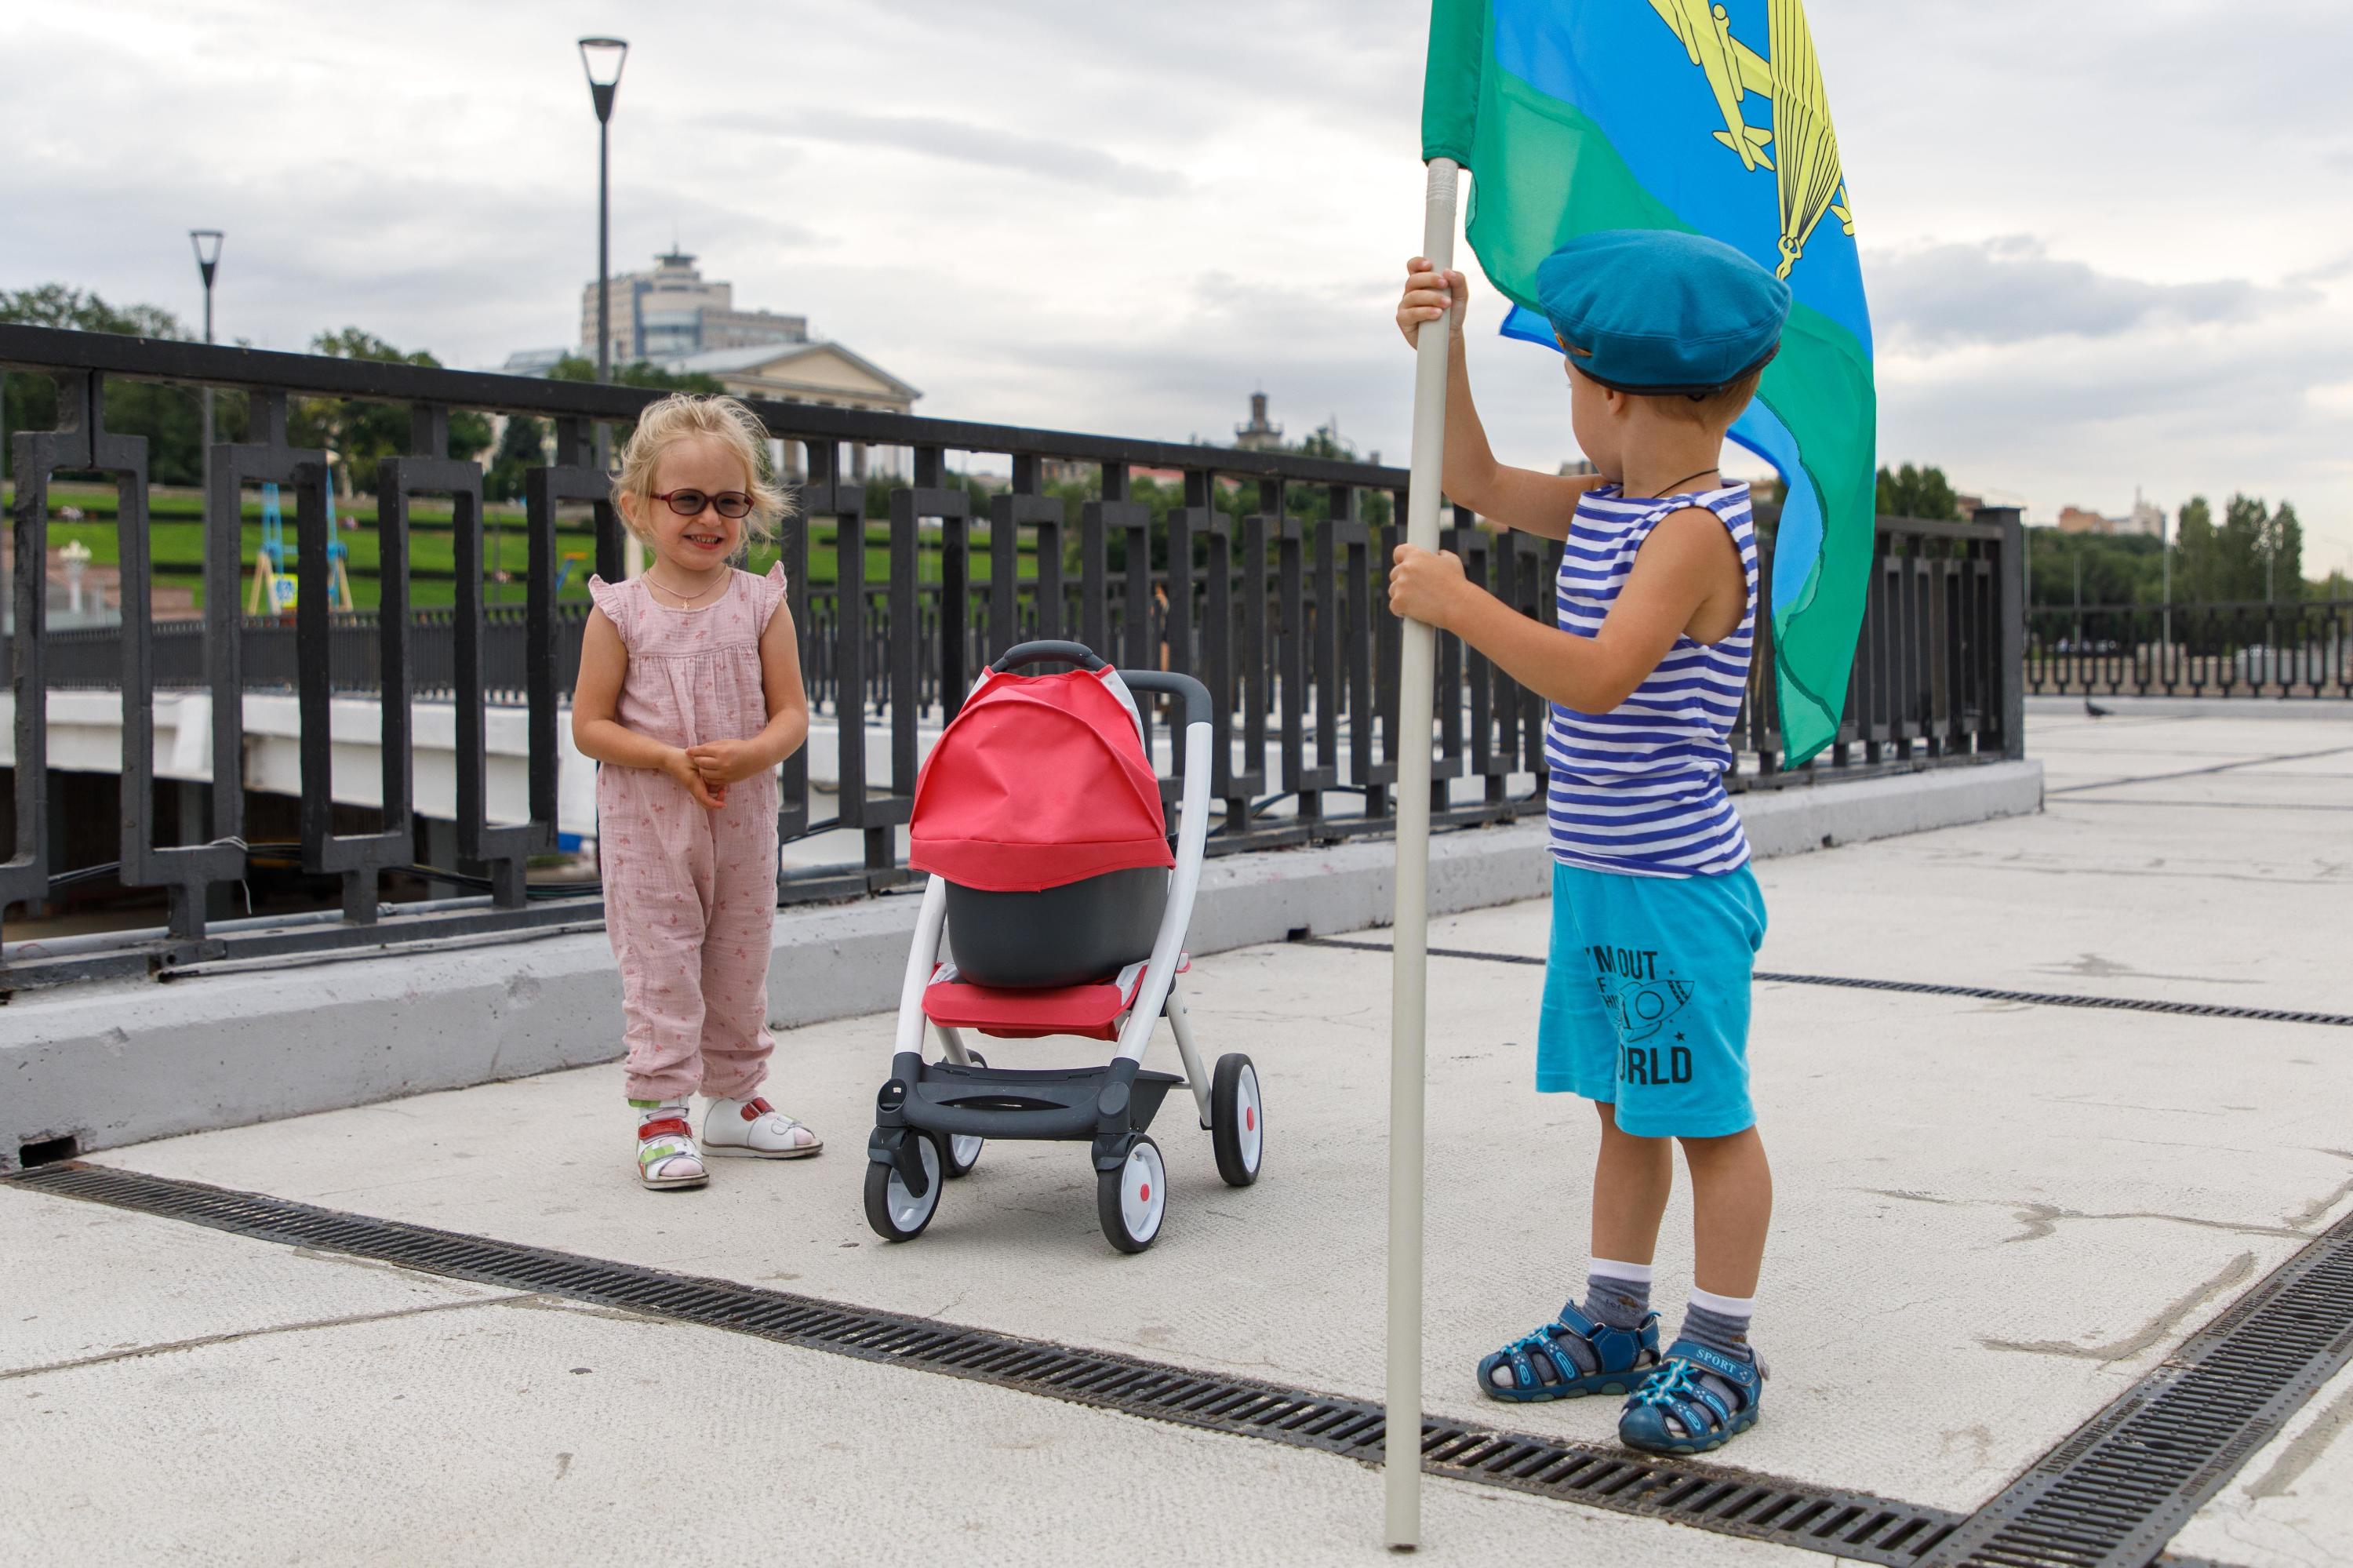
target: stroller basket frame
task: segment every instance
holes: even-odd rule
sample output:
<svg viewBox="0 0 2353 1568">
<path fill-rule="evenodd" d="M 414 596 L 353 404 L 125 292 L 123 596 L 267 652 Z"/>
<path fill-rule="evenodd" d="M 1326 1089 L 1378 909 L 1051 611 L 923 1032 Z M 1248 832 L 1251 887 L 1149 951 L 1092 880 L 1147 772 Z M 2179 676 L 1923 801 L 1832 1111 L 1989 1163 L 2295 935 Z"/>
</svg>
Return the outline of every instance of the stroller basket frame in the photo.
<svg viewBox="0 0 2353 1568">
<path fill-rule="evenodd" d="M 1039 991 L 992 990 L 969 983 L 939 959 L 948 924 L 951 885 L 934 874 L 924 891 L 902 984 L 891 1077 L 879 1093 L 866 1183 L 866 1213 L 876 1233 L 894 1242 L 921 1234 L 936 1211 L 943 1181 L 970 1171 L 986 1139 L 1087 1141 L 1098 1178 L 1098 1216 L 1108 1239 L 1122 1251 L 1139 1252 L 1157 1239 L 1166 1208 L 1166 1167 L 1147 1130 L 1171 1088 L 1189 1086 L 1201 1127 L 1211 1133 L 1220 1176 L 1238 1187 L 1256 1181 L 1263 1142 L 1263 1119 L 1255 1069 L 1245 1055 L 1229 1054 L 1206 1073 L 1176 983 L 1185 964 L 1183 943 L 1198 889 L 1208 835 L 1212 735 L 1208 691 L 1184 674 L 1121 671 L 1115 677 L 1133 692 L 1167 695 L 1182 704 L 1183 768 L 1175 862 L 1148 959 L 1082 984 Z M 992 1067 L 965 1044 L 965 1028 L 1011 1039 L 1072 1033 L 1114 1043 L 1113 1058 L 1103 1066 L 1029 1070 Z M 1046 661 L 1106 672 L 1107 663 L 1078 642 L 1037 641 L 1013 648 L 991 666 L 992 674 Z M 1184 1076 L 1144 1068 L 1143 1056 L 1159 1018 L 1169 1020 Z M 944 1059 L 926 1062 L 923 1044 L 927 1029 L 939 1037 Z"/>
</svg>

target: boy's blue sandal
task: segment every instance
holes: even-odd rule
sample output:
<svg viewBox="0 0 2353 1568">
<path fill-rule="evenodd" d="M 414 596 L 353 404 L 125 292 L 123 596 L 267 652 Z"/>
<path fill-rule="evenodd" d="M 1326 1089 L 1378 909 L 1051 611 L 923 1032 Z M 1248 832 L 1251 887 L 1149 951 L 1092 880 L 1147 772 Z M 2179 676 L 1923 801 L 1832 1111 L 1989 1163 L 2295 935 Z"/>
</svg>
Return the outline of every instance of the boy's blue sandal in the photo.
<svg viewBox="0 0 2353 1568">
<path fill-rule="evenodd" d="M 1631 1394 L 1618 1425 L 1620 1440 L 1632 1448 L 1660 1454 L 1692 1455 L 1715 1450 L 1757 1423 L 1765 1370 L 1760 1361 L 1734 1359 L 1687 1338 L 1679 1338 L 1668 1350 L 1663 1366 Z M 1735 1397 L 1729 1402 L 1705 1381 L 1702 1373 L 1728 1386 Z"/>
<path fill-rule="evenodd" d="M 1600 1324 L 1571 1303 L 1564 1307 L 1558 1319 L 1483 1358 L 1476 1370 L 1480 1387 L 1489 1397 L 1507 1402 L 1532 1403 L 1589 1395 L 1627 1393 L 1661 1365 L 1657 1313 L 1648 1314 L 1636 1329 Z M 1561 1341 L 1571 1337 L 1584 1340 L 1598 1368 L 1588 1374 Z M 1508 1363 L 1513 1384 L 1504 1387 L 1494 1381 L 1494 1373 Z"/>
</svg>

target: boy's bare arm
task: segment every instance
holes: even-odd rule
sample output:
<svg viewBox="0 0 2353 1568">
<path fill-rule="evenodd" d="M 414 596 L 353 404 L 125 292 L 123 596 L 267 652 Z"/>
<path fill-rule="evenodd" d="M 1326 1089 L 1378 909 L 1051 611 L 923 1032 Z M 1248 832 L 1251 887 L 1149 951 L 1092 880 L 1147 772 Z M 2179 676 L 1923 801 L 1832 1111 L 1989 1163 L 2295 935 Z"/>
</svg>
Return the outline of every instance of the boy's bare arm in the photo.
<svg viewBox="0 0 2353 1568">
<path fill-rule="evenodd" d="M 1702 508 L 1679 512 L 1658 524 L 1643 546 L 1599 634 L 1587 639 L 1523 615 L 1467 581 L 1458 557 L 1398 546 L 1389 576 L 1392 610 L 1455 632 L 1528 689 L 1578 713 L 1604 713 L 1620 706 L 1659 665 L 1682 634 L 1728 590 L 1746 601 L 1746 578 L 1736 549 L 1721 522 Z"/>
<path fill-rule="evenodd" d="M 1520 530 L 1555 540 L 1567 537 L 1579 497 L 1601 481 L 1596 476 L 1562 476 L 1502 464 L 1494 457 L 1477 410 L 1467 371 L 1463 322 L 1468 281 L 1461 271 L 1437 272 L 1424 258 L 1408 262 L 1408 278 L 1396 319 L 1409 344 L 1415 344 L 1422 323 L 1448 317 L 1451 333 L 1446 440 L 1441 484 L 1446 496 L 1482 516 Z"/>
</svg>

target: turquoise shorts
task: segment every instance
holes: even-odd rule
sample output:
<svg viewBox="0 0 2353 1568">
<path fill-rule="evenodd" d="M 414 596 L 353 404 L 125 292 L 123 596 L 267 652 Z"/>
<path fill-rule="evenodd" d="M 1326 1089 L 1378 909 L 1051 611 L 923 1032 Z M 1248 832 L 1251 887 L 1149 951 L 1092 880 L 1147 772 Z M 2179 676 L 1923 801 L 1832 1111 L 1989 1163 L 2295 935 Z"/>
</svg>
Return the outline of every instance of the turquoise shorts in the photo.
<svg viewBox="0 0 2353 1568">
<path fill-rule="evenodd" d="M 1617 1126 L 1634 1136 L 1703 1138 L 1735 1134 L 1755 1124 L 1746 1057 L 1753 961 L 1767 927 L 1762 894 L 1748 866 L 1723 875 L 1664 878 L 1606 874 L 1555 863 L 1553 916 L 1536 1054 L 1536 1089 L 1568 1093 L 1615 1107 Z"/>
</svg>

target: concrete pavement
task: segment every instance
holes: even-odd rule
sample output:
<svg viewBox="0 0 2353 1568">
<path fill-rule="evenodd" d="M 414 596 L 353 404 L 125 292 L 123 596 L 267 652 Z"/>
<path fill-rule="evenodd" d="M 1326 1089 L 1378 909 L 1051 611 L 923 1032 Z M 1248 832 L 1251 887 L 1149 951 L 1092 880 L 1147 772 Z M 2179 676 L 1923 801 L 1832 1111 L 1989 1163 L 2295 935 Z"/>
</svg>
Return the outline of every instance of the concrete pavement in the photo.
<svg viewBox="0 0 2353 1568">
<path fill-rule="evenodd" d="M 717 1549 L 788 1528 L 820 1563 L 943 1552 L 958 1561 L 1362 1562 L 1377 1552 L 1377 1477 L 1343 1460 L 1135 1420 L 949 1379 L 339 1260 L 0 1188 L 0 1244 L 39 1263 L 39 1297 L 0 1310 L 0 1498 L 45 1555 L 290 1560 L 568 1560 Z M 1765 1423 L 1724 1456 L 1736 1466 L 1957 1510 L 1973 1509 L 2353 1204 L 2353 1052 L 2341 1027 L 2028 1005 L 1789 981 L 1759 986 L 1753 1057 L 1779 1202 L 1757 1337 L 1774 1368 Z M 1178 1099 L 1154 1129 L 1171 1164 L 1168 1230 L 1151 1253 L 1121 1258 L 1101 1240 L 1082 1150 L 994 1145 L 917 1243 L 885 1247 L 859 1215 L 864 1127 L 889 1056 L 887 1019 L 837 1020 L 785 1036 L 774 1097 L 831 1139 L 814 1162 L 723 1162 L 703 1193 L 635 1192 L 615 1068 L 596 1067 L 122 1150 L 107 1162 L 330 1206 L 1361 1396 L 1379 1396 L 1388 959 L 1381 953 L 1277 945 L 1201 960 L 1190 993 L 1205 1050 L 1250 1052 L 1270 1107 L 1266 1180 L 1228 1191 Z M 2043 715 L 2031 734 L 2052 792 L 2046 813 L 1766 863 L 1770 972 L 2353 1013 L 2342 936 L 2353 865 L 2353 731 L 2325 720 Z M 1431 943 L 1481 956 L 1433 960 L 1428 1390 L 1433 1410 L 1606 1444 L 1615 1412 L 1601 1401 L 1496 1410 L 1470 1383 L 1476 1357 L 1551 1313 L 1582 1266 L 1590 1110 L 1528 1091 L 1534 1009 L 1546 911 L 1526 904 L 1440 921 Z M 2353 1561 L 2353 1380 L 2338 1377 L 2182 1536 L 2176 1546 L 2245 1564 Z M 1762 1563 L 1792 1551 L 1446 1482 L 1431 1485 L 1427 1550 L 1451 1562 Z M 1677 1199 L 1658 1262 L 1671 1326 L 1689 1276 L 1688 1211 Z M 1022 1065 L 1083 1058 L 1064 1043 L 991 1046 Z M 672 1427 L 694 1450 L 675 1463 L 647 1457 Z"/>
<path fill-rule="evenodd" d="M 0 1252 L 69 1257 L 71 1313 L 6 1311 L 8 1366 L 0 1372 L 0 1444 L 16 1562 L 530 1564 L 645 1562 L 1057 1563 L 1102 1562 L 1318 1564 L 1364 1562 L 1379 1508 L 1379 1476 L 1344 1459 L 1137 1421 L 958 1380 L 923 1376 L 537 1297 L 454 1284 L 25 1192 L 0 1202 Z M 1801 1568 L 1810 1553 L 1653 1526 L 1479 1489 L 1432 1487 L 1428 1525 L 1462 1562 L 1582 1560 Z"/>
</svg>

